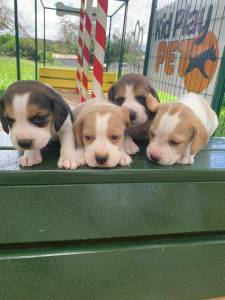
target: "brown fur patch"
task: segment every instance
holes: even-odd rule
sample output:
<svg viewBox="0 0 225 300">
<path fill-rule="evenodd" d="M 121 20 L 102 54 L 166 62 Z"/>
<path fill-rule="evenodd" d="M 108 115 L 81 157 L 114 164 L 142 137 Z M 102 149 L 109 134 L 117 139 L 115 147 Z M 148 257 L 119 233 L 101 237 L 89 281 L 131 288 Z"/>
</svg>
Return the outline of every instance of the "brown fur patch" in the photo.
<svg viewBox="0 0 225 300">
<path fill-rule="evenodd" d="M 107 134 L 110 139 L 113 135 L 117 135 L 121 137 L 121 144 L 123 141 L 124 134 L 128 121 L 129 123 L 129 114 L 128 110 L 124 109 L 112 104 L 99 104 L 86 107 L 83 111 L 81 111 L 76 120 L 73 126 L 76 141 L 78 145 L 82 145 L 83 143 L 88 141 L 84 141 L 84 136 L 96 137 L 96 118 L 97 114 L 103 115 L 110 112 L 110 117 L 108 123 L 108 127 Z"/>
<path fill-rule="evenodd" d="M 15 117 L 15 114 L 14 109 L 12 103 L 13 102 L 10 102 L 6 104 L 5 108 L 5 112 L 4 114 L 12 119 L 16 118 Z"/>
<path fill-rule="evenodd" d="M 152 133 L 158 135 L 158 128 L 162 117 L 165 113 L 169 113 L 171 115 L 179 114 L 180 122 L 176 126 L 173 131 L 173 132 L 168 135 L 167 141 L 175 140 L 174 141 L 180 142 L 180 144 L 176 146 L 178 153 L 182 154 L 186 146 L 191 142 L 191 147 L 190 149 L 191 155 L 198 153 L 208 141 L 209 136 L 205 127 L 200 120 L 191 109 L 187 107 L 181 103 L 169 103 L 165 104 L 159 104 L 158 110 L 154 119 L 151 125 L 149 134 L 151 140 Z"/>
<path fill-rule="evenodd" d="M 120 97 L 125 97 L 126 88 L 127 84 L 128 86 L 132 86 L 133 92 L 135 96 L 141 96 L 146 97 L 148 93 L 152 93 L 152 94 L 156 93 L 150 84 L 148 79 L 144 76 L 140 74 L 130 73 L 121 77 L 119 81 L 115 84 L 112 87 L 109 92 L 108 96 L 111 101 Z"/>
</svg>

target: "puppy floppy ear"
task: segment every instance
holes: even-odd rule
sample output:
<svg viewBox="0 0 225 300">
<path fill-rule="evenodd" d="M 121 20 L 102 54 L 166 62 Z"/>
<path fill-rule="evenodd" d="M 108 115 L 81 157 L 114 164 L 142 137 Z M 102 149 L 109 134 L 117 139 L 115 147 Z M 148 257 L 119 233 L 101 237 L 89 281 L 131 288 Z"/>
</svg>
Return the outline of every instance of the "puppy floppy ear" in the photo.
<svg viewBox="0 0 225 300">
<path fill-rule="evenodd" d="M 199 124 L 197 123 L 193 128 L 193 133 L 192 142 L 190 150 L 190 154 L 193 155 L 199 152 L 203 147 L 203 146 L 207 144 L 209 140 L 209 135 L 206 129 L 203 125 L 199 123 Z"/>
<path fill-rule="evenodd" d="M 113 102 L 115 99 L 115 87 L 116 86 L 112 85 L 108 92 L 108 97 L 109 101 Z"/>
<path fill-rule="evenodd" d="M 158 100 L 150 93 L 148 93 L 146 97 L 146 103 L 147 107 L 149 110 L 150 111 L 155 113 L 155 111 L 156 113 L 159 105 L 159 104 Z"/>
<path fill-rule="evenodd" d="M 125 107 L 121 107 L 120 110 L 121 108 L 122 117 L 124 122 L 126 126 L 127 129 L 130 125 L 131 124 L 130 117 L 129 109 Z"/>
<path fill-rule="evenodd" d="M 74 122 L 73 127 L 73 129 L 75 140 L 76 145 L 78 146 L 82 146 L 83 144 L 82 136 L 83 122 L 84 122 L 83 118 L 79 118 Z"/>
<path fill-rule="evenodd" d="M 53 91 L 52 90 L 53 104 L 53 119 L 54 125 L 56 132 L 60 129 L 66 119 L 69 113 L 72 117 L 72 115 L 71 111 L 68 105 L 62 98 L 60 95 Z"/>
<path fill-rule="evenodd" d="M 151 88 L 150 91 L 150 92 L 154 98 L 158 100 L 159 103 L 160 101 L 159 97 L 155 89 Z"/>
<path fill-rule="evenodd" d="M 0 118 L 2 125 L 3 128 L 6 133 L 9 134 L 9 128 L 7 120 L 6 116 L 5 118 L 4 105 L 3 98 L 0 98 Z"/>
</svg>

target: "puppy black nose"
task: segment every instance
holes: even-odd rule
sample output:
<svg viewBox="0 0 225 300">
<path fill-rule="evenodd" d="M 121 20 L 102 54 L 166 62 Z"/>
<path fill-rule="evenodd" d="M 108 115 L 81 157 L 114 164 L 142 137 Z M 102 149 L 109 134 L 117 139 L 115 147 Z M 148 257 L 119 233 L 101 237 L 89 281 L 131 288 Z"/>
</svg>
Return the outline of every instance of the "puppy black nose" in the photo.
<svg viewBox="0 0 225 300">
<path fill-rule="evenodd" d="M 20 139 L 22 140 L 18 140 L 18 144 L 21 148 L 26 149 L 27 149 L 31 148 L 33 141 L 34 140 L 28 139 Z"/>
<path fill-rule="evenodd" d="M 136 112 L 135 112 L 131 110 L 129 114 L 130 114 L 130 120 L 133 121 L 137 118 L 137 116 Z"/>
<path fill-rule="evenodd" d="M 107 159 L 108 159 L 108 155 L 103 155 L 105 156 L 101 155 L 102 156 L 98 155 L 95 157 L 97 163 L 99 164 L 103 164 L 106 163 Z"/>
<path fill-rule="evenodd" d="M 160 157 L 155 155 L 151 155 L 153 154 L 149 155 L 151 156 L 151 160 L 155 162 L 158 162 L 160 159 Z"/>
</svg>

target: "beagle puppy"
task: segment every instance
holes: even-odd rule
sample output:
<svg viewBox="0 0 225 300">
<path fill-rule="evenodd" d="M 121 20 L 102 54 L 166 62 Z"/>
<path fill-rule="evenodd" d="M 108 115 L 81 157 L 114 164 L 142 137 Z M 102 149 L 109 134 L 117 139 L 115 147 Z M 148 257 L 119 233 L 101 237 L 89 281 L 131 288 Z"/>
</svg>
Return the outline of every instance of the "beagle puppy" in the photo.
<svg viewBox="0 0 225 300">
<path fill-rule="evenodd" d="M 154 114 L 147 109 L 146 104 L 146 98 L 148 94 L 153 95 L 158 101 L 159 99 L 157 93 L 151 86 L 148 79 L 142 75 L 133 73 L 129 73 L 121 77 L 120 80 L 116 83 L 109 89 L 108 96 L 109 101 L 119 106 L 125 107 L 129 109 L 130 115 L 131 127 L 126 131 L 125 142 L 125 148 L 128 154 L 134 154 L 138 152 L 139 148 L 133 140 L 137 141 L 140 140 L 148 140 L 148 133 L 149 123 L 153 120 Z"/>
<path fill-rule="evenodd" d="M 130 125 L 129 111 L 125 108 L 119 108 L 118 106 L 96 99 L 91 99 L 79 105 L 74 109 L 73 114 L 76 119 L 73 126 L 75 138 L 77 146 L 77 152 L 79 164 L 82 165 L 86 164 L 91 167 L 111 168 L 117 165 L 128 166 L 132 161 L 130 156 L 124 151 L 124 135 L 126 128 Z"/>
<path fill-rule="evenodd" d="M 74 137 L 72 127 L 72 114 L 70 108 L 58 93 L 50 87 L 37 81 L 18 81 L 9 86 L 2 98 L 0 100 L 0 116 L 3 128 L 6 133 L 10 134 L 11 141 L 15 148 L 19 150 L 24 150 L 24 154 L 19 160 L 20 165 L 24 167 L 33 166 L 42 162 L 41 150 L 45 147 L 53 136 L 58 136 L 61 144 L 60 153 L 60 157 L 58 161 L 58 167 L 61 168 L 74 169 L 77 167 Z"/>
<path fill-rule="evenodd" d="M 218 125 L 218 119 L 216 114 L 212 109 L 207 102 L 201 95 L 193 93 L 189 93 L 178 98 L 176 102 L 173 103 L 159 104 L 157 100 L 151 94 L 147 97 L 146 101 L 148 109 L 156 114 L 154 119 L 150 127 L 149 134 L 150 141 L 146 151 L 149 159 L 154 162 L 163 165 L 172 165 L 176 163 L 181 164 L 193 164 L 195 155 L 208 143 L 210 137 L 214 132 Z"/>
</svg>

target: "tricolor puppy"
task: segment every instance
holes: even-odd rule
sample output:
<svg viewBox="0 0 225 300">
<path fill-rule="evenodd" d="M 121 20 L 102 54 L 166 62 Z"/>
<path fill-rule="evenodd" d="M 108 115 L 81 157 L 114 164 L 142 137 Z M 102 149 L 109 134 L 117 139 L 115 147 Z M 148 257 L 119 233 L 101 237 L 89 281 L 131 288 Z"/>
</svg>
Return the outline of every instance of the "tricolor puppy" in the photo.
<svg viewBox="0 0 225 300">
<path fill-rule="evenodd" d="M 146 104 L 146 98 L 148 94 L 152 95 L 157 99 L 159 99 L 157 93 L 151 86 L 148 79 L 142 75 L 138 74 L 130 73 L 122 76 L 120 80 L 109 89 L 108 96 L 109 100 L 115 104 L 129 109 L 130 115 L 131 127 L 126 131 L 125 144 L 125 148 L 128 154 L 134 154 L 139 151 L 139 147 L 135 144 L 133 140 L 148 140 L 148 132 L 149 124 L 155 115 L 147 109 Z"/>
<path fill-rule="evenodd" d="M 124 137 L 125 129 L 130 125 L 129 112 L 126 108 L 120 108 L 117 106 L 110 103 L 102 102 L 96 99 L 89 100 L 83 104 L 79 105 L 73 112 L 76 119 L 74 125 L 74 130 L 75 138 L 78 148 L 77 147 L 78 158 L 80 165 L 86 164 L 91 167 L 109 168 L 118 165 L 126 166 L 130 164 L 132 160 L 128 154 L 124 151 Z"/>
<path fill-rule="evenodd" d="M 149 136 L 150 134 L 150 142 L 147 148 L 147 156 L 152 161 L 162 165 L 172 165 L 176 163 L 181 164 L 193 164 L 195 155 L 206 145 L 210 137 L 214 132 L 218 125 L 218 121 L 216 113 L 211 108 L 205 99 L 198 94 L 190 93 L 180 97 L 175 103 L 159 104 L 155 98 L 151 96 L 146 99 L 149 110 L 156 113 L 155 117 L 150 127 Z"/>
<path fill-rule="evenodd" d="M 61 144 L 60 155 L 58 162 L 58 167 L 63 168 L 73 169 L 77 167 L 77 164 L 75 160 L 75 145 L 72 127 L 72 114 L 69 107 L 57 92 L 49 86 L 36 81 L 19 81 L 9 86 L 2 98 L 0 100 L 0 115 L 3 128 L 5 132 L 10 134 L 12 143 L 17 150 L 24 150 L 24 154 L 20 158 L 19 162 L 23 167 L 41 164 L 42 158 L 40 150 L 45 147 L 53 136 L 58 136 Z"/>
</svg>

